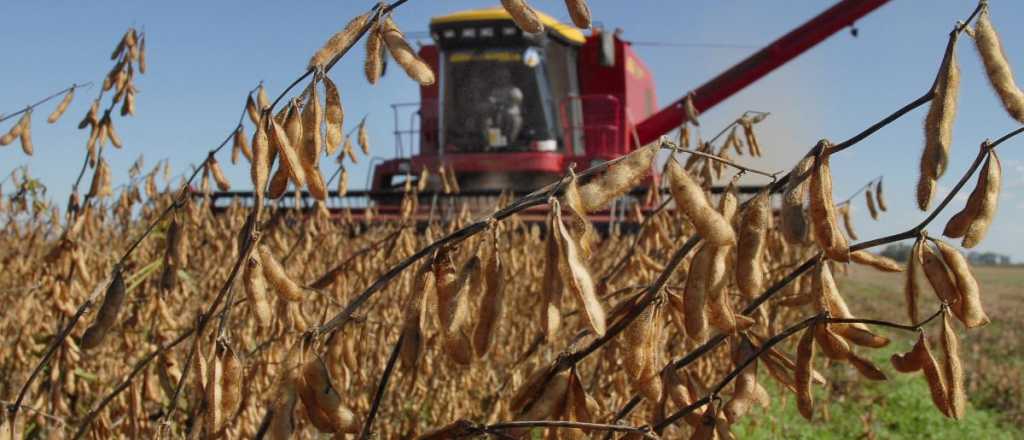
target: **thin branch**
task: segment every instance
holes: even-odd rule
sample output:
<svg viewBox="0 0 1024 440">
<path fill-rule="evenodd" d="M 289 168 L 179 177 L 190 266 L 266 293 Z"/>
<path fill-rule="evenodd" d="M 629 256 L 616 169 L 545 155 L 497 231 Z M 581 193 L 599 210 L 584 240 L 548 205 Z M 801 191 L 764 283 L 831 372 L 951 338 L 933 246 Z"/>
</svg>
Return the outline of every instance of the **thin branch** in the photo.
<svg viewBox="0 0 1024 440">
<path fill-rule="evenodd" d="M 314 289 L 326 287 L 329 281 L 344 270 L 350 265 L 355 262 L 356 258 L 360 257 L 379 248 L 383 244 L 395 239 L 399 236 L 401 229 L 399 229 L 378 240 L 371 243 L 348 256 L 345 260 L 330 269 L 315 281 L 305 287 L 308 289 Z"/>
<path fill-rule="evenodd" d="M 187 379 L 188 374 L 182 374 L 176 384 L 170 400 L 164 412 L 158 425 L 163 425 L 168 421 L 175 411 L 177 407 L 177 401 L 184 383 Z M 190 349 L 186 357 L 185 365 L 190 366 L 198 350 L 198 346 L 200 341 L 199 337 L 194 338 Z M 194 329 L 199 327 L 198 324 L 192 328 Z M 181 370 L 184 371 L 191 371 L 189 370 Z"/>
<path fill-rule="evenodd" d="M 835 203 L 835 206 L 840 206 L 846 204 L 850 204 L 854 198 L 858 196 L 877 182 L 879 182 L 882 180 L 882 176 L 880 175 L 872 179 L 867 182 L 845 199 L 839 202 Z"/>
<path fill-rule="evenodd" d="M 382 399 L 392 374 L 394 366 L 397 360 L 404 337 L 404 333 L 401 333 L 394 345 L 381 378 L 378 385 L 371 407 L 359 438 L 364 440 L 369 438 L 372 431 L 372 425 L 378 411 Z"/>
<path fill-rule="evenodd" d="M 751 110 L 747 110 L 738 118 L 726 126 L 706 143 L 712 144 L 718 139 L 732 128 L 738 125 L 743 117 L 745 117 L 750 114 L 762 115 L 766 116 L 770 115 L 770 112 L 755 111 Z"/>
<path fill-rule="evenodd" d="M 65 419 L 31 406 L 25 405 L 21 407 L 38 414 L 43 417 L 58 423 L 63 427 L 68 425 Z M 4 400 L 0 400 L 0 404 L 7 405 L 11 405 L 14 403 Z"/>
<path fill-rule="evenodd" d="M 674 151 L 686 153 L 699 156 L 722 163 L 723 164 L 740 170 L 743 172 L 748 172 L 768 177 L 774 180 L 781 171 L 771 173 L 741 165 L 716 155 L 699 151 L 681 148 L 677 146 L 674 142 L 667 140 L 665 142 L 674 147 Z"/>
<path fill-rule="evenodd" d="M 31 104 L 20 110 L 6 115 L 0 114 L 0 123 L 24 113 L 37 107 L 55 98 L 63 95 L 81 87 L 91 87 L 93 83 L 90 81 L 83 83 L 74 83 L 70 86 L 62 90 L 52 94 L 32 104 Z"/>
<path fill-rule="evenodd" d="M 550 428 L 582 429 L 597 430 L 638 434 L 648 439 L 655 439 L 658 437 L 652 436 L 648 427 L 636 427 L 621 425 L 555 420 L 540 420 L 538 421 L 518 421 L 502 422 L 476 427 L 482 431 L 488 432 L 537 427 Z"/>
</svg>

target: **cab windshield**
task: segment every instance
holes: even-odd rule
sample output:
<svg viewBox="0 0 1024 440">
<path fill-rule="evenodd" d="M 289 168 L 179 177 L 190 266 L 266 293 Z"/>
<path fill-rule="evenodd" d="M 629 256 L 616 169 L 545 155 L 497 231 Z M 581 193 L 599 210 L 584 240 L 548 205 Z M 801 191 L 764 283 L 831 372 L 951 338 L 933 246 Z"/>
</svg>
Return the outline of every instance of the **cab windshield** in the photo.
<svg viewBox="0 0 1024 440">
<path fill-rule="evenodd" d="M 457 153 L 502 150 L 520 151 L 527 150 L 556 150 L 557 140 L 554 104 L 551 100 L 541 51 L 531 48 L 503 48 L 499 49 L 462 49 L 446 53 L 444 72 L 444 108 L 443 123 L 445 151 Z"/>
</svg>

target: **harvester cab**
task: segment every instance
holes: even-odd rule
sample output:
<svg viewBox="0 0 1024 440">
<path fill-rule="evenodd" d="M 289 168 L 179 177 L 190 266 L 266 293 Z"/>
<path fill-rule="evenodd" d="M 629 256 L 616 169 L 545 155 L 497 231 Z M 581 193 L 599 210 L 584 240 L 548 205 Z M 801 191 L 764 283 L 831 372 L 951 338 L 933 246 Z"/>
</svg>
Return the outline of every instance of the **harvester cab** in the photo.
<svg viewBox="0 0 1024 440">
<path fill-rule="evenodd" d="M 434 192 L 443 190 L 438 170 L 443 167 L 454 179 L 463 194 L 489 195 L 503 191 L 522 192 L 534 190 L 559 178 L 573 162 L 583 169 L 600 160 L 608 160 L 630 151 L 630 121 L 640 120 L 657 110 L 653 79 L 645 65 L 617 35 L 596 30 L 586 35 L 576 28 L 540 13 L 546 31 L 533 35 L 521 31 L 502 7 L 464 11 L 433 18 L 430 24 L 431 45 L 422 46 L 419 53 L 437 71 L 439 82 L 422 88 L 418 110 L 418 149 L 408 145 L 396 150 L 396 158 L 377 164 L 371 188 L 380 202 L 403 190 L 406 179 L 418 179 L 424 167 L 432 177 L 425 187 Z"/>
</svg>

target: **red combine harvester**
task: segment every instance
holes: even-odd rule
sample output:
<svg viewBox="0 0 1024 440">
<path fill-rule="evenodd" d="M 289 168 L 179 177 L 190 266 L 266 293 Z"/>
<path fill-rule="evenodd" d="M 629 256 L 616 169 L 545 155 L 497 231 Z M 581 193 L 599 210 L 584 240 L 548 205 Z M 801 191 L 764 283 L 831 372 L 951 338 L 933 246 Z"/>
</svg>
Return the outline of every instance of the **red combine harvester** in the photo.
<svg viewBox="0 0 1024 440">
<path fill-rule="evenodd" d="M 434 44 L 421 46 L 418 54 L 434 68 L 438 80 L 431 86 L 421 87 L 419 103 L 393 105 L 395 112 L 396 156 L 375 165 L 369 191 L 350 191 L 347 198 L 362 198 L 362 206 L 373 205 L 380 219 L 394 215 L 408 180 L 415 186 L 424 168 L 430 176 L 420 200 L 447 201 L 471 202 L 483 198 L 486 204 L 503 191 L 519 194 L 534 190 L 563 176 L 572 163 L 580 170 L 625 154 L 679 127 L 685 118 L 684 99 L 692 93 L 695 108 L 702 113 L 882 5 L 889 0 L 843 0 L 659 111 L 653 75 L 631 46 L 616 33 L 594 29 L 588 34 L 541 14 L 546 30 L 539 34 L 523 33 L 502 8 L 469 10 L 433 18 L 429 28 Z M 454 172 L 460 193 L 444 195 L 438 171 L 441 167 Z M 410 110 L 410 128 L 399 128 L 402 110 Z M 595 221 L 607 220 L 616 207 L 595 217 Z M 219 196 L 237 197 L 237 193 Z"/>
</svg>

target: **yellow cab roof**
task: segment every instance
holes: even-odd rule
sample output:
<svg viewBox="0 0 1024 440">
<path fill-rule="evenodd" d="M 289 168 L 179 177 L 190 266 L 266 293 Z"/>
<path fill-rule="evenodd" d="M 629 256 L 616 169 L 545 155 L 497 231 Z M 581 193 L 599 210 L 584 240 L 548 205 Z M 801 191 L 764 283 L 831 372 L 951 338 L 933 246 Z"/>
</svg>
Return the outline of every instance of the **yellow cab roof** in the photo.
<svg viewBox="0 0 1024 440">
<path fill-rule="evenodd" d="M 511 20 L 511 15 L 501 7 L 474 9 L 455 12 L 447 15 L 434 17 L 431 20 L 431 25 L 464 22 L 499 20 Z M 583 44 L 585 40 L 584 34 L 577 28 L 571 25 L 561 23 L 552 17 L 541 12 L 537 11 L 538 16 L 545 27 L 564 39 L 577 44 Z"/>
</svg>

